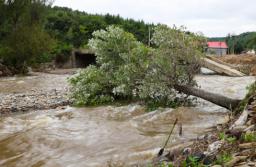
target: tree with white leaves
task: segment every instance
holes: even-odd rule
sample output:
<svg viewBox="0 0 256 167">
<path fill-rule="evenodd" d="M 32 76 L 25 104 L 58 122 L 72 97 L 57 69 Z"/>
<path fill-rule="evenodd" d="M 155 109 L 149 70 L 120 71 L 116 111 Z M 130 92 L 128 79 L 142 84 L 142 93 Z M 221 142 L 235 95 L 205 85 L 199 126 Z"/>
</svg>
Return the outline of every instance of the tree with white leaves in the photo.
<svg viewBox="0 0 256 167">
<path fill-rule="evenodd" d="M 181 94 L 194 95 L 210 101 L 223 107 L 231 109 L 237 106 L 240 101 L 211 93 L 196 88 L 196 84 L 194 77 L 200 66 L 200 58 L 204 56 L 205 38 L 200 35 L 186 32 L 184 28 L 170 28 L 164 25 L 159 25 L 154 30 L 152 41 L 153 47 L 151 48 L 145 46 L 136 40 L 133 35 L 120 28 L 113 26 L 108 27 L 106 30 L 100 30 L 93 33 L 93 37 L 89 42 L 89 46 L 95 53 L 97 57 L 95 66 L 90 66 L 86 69 L 82 71 L 74 77 L 70 79 L 73 91 L 72 96 L 77 104 L 93 105 L 116 101 L 122 99 L 128 99 L 144 101 L 146 103 L 166 106 L 170 106 L 176 105 L 180 102 Z"/>
</svg>

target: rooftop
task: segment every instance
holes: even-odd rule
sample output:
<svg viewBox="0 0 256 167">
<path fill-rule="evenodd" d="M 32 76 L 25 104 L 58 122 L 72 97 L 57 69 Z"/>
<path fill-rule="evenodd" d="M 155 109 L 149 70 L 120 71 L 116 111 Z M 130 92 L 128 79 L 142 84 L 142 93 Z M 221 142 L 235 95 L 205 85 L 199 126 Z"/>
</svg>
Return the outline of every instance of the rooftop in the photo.
<svg viewBox="0 0 256 167">
<path fill-rule="evenodd" d="M 208 47 L 211 48 L 220 48 L 227 49 L 228 47 L 226 43 L 227 42 L 214 41 L 212 42 L 207 42 Z"/>
</svg>

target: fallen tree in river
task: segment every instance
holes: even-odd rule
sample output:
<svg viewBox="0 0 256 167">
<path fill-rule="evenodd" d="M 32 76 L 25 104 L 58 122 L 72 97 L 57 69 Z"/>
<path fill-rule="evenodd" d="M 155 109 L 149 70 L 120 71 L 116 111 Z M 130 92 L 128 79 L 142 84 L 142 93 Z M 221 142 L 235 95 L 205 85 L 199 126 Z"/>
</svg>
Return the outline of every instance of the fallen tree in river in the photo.
<svg viewBox="0 0 256 167">
<path fill-rule="evenodd" d="M 179 91 L 186 94 L 191 95 L 202 98 L 203 99 L 211 102 L 215 104 L 230 110 L 232 110 L 236 109 L 239 104 L 242 101 L 238 99 L 234 99 L 221 95 L 209 92 L 208 92 L 204 90 L 193 87 L 177 85 L 174 85 L 174 88 Z"/>
<path fill-rule="evenodd" d="M 93 33 L 93 37 L 89 42 L 90 49 L 94 51 L 96 55 L 96 60 L 97 64 L 89 67 L 81 72 L 70 80 L 72 87 L 71 91 L 73 92 L 72 96 L 77 104 L 82 105 L 93 105 L 112 102 L 116 100 L 129 99 L 143 101 L 147 104 L 155 106 L 177 106 L 180 102 L 180 94 L 178 95 L 176 90 L 184 94 L 196 96 L 204 99 L 231 110 L 237 107 L 239 100 L 208 92 L 196 88 L 196 84 L 194 77 L 200 67 L 200 61 L 204 54 L 205 38 L 200 35 L 186 32 L 184 28 L 170 28 L 163 25 L 155 27 L 153 36 L 150 41 L 154 47 L 149 47 L 144 45 L 136 40 L 133 35 L 117 27 L 111 26 L 104 30 L 97 31 Z"/>
</svg>

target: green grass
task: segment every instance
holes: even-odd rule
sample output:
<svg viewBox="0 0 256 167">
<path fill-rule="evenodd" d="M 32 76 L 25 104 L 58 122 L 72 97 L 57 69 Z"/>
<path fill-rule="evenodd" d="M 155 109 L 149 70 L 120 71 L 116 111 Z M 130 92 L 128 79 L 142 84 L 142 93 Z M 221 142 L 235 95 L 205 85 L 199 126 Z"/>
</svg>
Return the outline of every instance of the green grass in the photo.
<svg viewBox="0 0 256 167">
<path fill-rule="evenodd" d="M 217 157 L 216 162 L 215 160 L 215 164 L 219 165 L 223 165 L 231 160 L 232 160 L 232 155 L 230 153 L 224 152 L 218 156 Z"/>
<path fill-rule="evenodd" d="M 237 139 L 236 137 L 229 137 L 223 132 L 222 131 L 219 135 L 219 139 L 222 140 L 227 141 L 229 143 L 233 143 L 238 140 Z"/>
<path fill-rule="evenodd" d="M 254 83 L 248 86 L 247 85 L 247 90 L 248 92 L 246 96 L 240 103 L 238 107 L 236 108 L 235 113 L 239 113 L 243 111 L 248 103 L 251 96 L 254 95 L 255 95 L 256 91 L 256 82 L 254 82 Z"/>
<path fill-rule="evenodd" d="M 251 132 L 253 133 L 247 133 L 242 136 L 242 140 L 245 142 L 256 142 L 256 132 Z"/>
<path fill-rule="evenodd" d="M 201 163 L 198 159 L 197 157 L 189 156 L 188 159 L 183 161 L 181 166 L 184 167 L 207 167 Z"/>
</svg>

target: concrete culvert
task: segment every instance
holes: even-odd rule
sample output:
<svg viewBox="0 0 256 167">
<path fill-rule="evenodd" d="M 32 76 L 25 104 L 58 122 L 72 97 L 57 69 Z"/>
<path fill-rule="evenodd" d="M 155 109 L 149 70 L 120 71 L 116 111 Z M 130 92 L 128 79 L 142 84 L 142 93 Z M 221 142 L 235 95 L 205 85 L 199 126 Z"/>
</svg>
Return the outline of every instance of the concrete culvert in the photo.
<svg viewBox="0 0 256 167">
<path fill-rule="evenodd" d="M 86 68 L 88 66 L 96 63 L 96 56 L 94 54 L 90 53 L 75 52 L 75 62 L 74 64 L 76 68 Z"/>
</svg>

